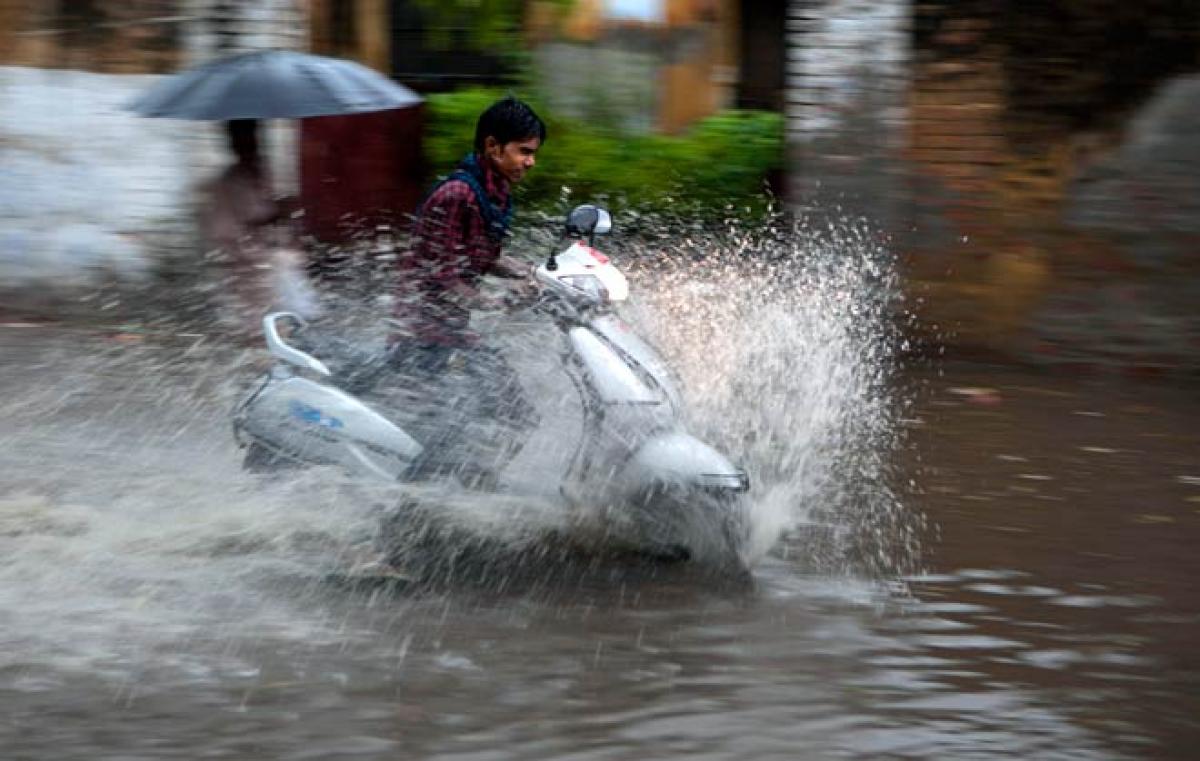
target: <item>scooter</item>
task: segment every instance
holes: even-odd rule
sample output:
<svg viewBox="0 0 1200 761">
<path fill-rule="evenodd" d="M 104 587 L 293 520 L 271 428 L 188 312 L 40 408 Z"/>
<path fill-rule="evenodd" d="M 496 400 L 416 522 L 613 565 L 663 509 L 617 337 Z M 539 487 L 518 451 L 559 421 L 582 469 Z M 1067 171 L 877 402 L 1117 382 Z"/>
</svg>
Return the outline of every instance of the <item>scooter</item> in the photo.
<svg viewBox="0 0 1200 761">
<path fill-rule="evenodd" d="M 532 274 L 539 293 L 530 311 L 553 325 L 561 341 L 556 354 L 578 395 L 583 426 L 565 471 L 557 474 L 560 494 L 576 512 L 584 512 L 612 541 L 665 558 L 720 563 L 741 562 L 748 537 L 746 502 L 750 486 L 746 473 L 719 451 L 687 432 L 681 420 L 681 399 L 676 380 L 660 355 L 617 315 L 617 306 L 629 297 L 628 281 L 611 260 L 594 247 L 595 237 L 612 231 L 612 217 L 603 208 L 582 204 L 568 215 L 563 238 Z M 295 345 L 307 326 L 297 315 L 277 311 L 262 319 L 267 348 L 278 361 L 236 408 L 233 423 L 236 441 L 247 450 L 245 465 L 255 469 L 268 465 L 334 465 L 354 473 L 395 482 L 418 482 L 447 471 L 428 466 L 439 459 L 436 445 L 409 423 L 413 409 L 384 408 L 361 393 L 362 378 L 377 375 L 389 362 L 382 355 L 357 356 L 336 373 L 326 361 Z M 294 326 L 290 341 L 283 338 L 280 329 L 288 322 Z"/>
</svg>

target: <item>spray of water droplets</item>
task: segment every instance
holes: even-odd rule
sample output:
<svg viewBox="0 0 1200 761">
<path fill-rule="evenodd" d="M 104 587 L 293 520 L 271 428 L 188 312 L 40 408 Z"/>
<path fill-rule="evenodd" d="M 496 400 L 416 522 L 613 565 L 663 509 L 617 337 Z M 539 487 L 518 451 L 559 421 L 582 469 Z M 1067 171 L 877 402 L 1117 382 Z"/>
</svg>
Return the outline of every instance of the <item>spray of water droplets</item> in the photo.
<svg viewBox="0 0 1200 761">
<path fill-rule="evenodd" d="M 623 307 L 625 316 L 662 351 L 679 376 L 687 399 L 688 429 L 744 465 L 752 479 L 750 561 L 774 551 L 823 572 L 890 576 L 912 570 L 919 561 L 922 519 L 902 489 L 896 459 L 902 445 L 900 421 L 909 401 L 898 372 L 901 321 L 905 319 L 898 272 L 884 238 L 865 221 L 829 215 L 819 226 L 778 214 L 765 222 L 732 221 L 723 225 L 695 224 L 677 215 L 625 213 L 618 216 L 615 237 L 596 241 L 630 277 L 633 301 Z M 347 256 L 363 270 L 342 272 L 350 299 L 335 310 L 342 315 L 359 314 L 359 324 L 369 324 L 393 274 L 369 258 Z M 561 220 L 547 218 L 523 228 L 507 249 L 536 258 L 562 245 Z"/>
<path fill-rule="evenodd" d="M 634 313 L 681 375 L 694 430 L 743 462 L 754 482 L 752 551 L 761 555 L 783 537 L 778 552 L 802 555 L 822 570 L 893 574 L 918 562 L 920 517 L 906 505 L 897 486 L 896 459 L 906 398 L 897 379 L 898 315 L 902 314 L 897 273 L 887 247 L 866 222 L 829 224 L 819 228 L 781 218 L 766 226 L 732 223 L 719 230 L 671 231 L 626 245 L 622 262 L 638 285 Z"/>
</svg>

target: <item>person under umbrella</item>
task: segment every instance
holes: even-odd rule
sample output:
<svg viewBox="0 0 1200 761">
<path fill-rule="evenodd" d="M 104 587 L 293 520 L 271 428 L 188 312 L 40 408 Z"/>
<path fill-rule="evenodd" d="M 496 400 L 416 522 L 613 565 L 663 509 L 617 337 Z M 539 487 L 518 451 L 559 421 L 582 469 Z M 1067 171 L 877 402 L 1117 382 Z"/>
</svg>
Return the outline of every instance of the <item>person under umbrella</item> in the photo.
<svg viewBox="0 0 1200 761">
<path fill-rule="evenodd" d="M 316 302 L 301 274 L 300 257 L 286 224 L 291 209 L 273 197 L 268 174 L 259 151 L 258 120 L 303 118 L 361 113 L 417 106 L 422 98 L 382 75 L 352 61 L 284 50 L 267 50 L 234 55 L 164 78 L 127 105 L 129 109 L 144 117 L 224 121 L 235 162 L 207 186 L 200 227 L 226 266 L 228 286 L 223 292 L 232 301 L 240 332 L 258 333 L 258 319 L 275 305 L 302 312 Z"/>
<path fill-rule="evenodd" d="M 295 311 L 313 312 L 316 301 L 302 286 L 300 257 L 288 221 L 292 204 L 274 196 L 269 176 L 260 152 L 258 120 L 236 119 L 224 123 L 234 162 L 204 187 L 200 221 L 201 232 L 226 273 L 223 292 L 235 322 L 235 333 L 249 340 L 257 336 L 259 319 L 274 306 L 285 306 Z"/>
</svg>

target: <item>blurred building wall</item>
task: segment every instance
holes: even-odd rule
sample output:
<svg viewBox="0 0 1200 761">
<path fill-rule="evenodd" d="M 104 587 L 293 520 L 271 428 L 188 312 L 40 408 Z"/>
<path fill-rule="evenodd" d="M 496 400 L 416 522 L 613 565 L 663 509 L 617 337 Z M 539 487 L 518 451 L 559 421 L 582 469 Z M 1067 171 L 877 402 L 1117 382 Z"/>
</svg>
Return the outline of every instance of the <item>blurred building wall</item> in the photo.
<svg viewBox="0 0 1200 761">
<path fill-rule="evenodd" d="M 302 9 L 295 2 L 235 3 L 216 0 L 90 0 L 86 2 L 7 2 L 0 5 L 0 280 L 0 302 L 10 309 L 90 312 L 105 305 L 93 297 L 100 285 L 149 283 L 189 276 L 197 269 L 201 253 L 195 223 L 195 190 L 226 161 L 223 140 L 214 124 L 136 118 L 121 106 L 161 74 L 208 59 L 222 51 L 291 44 L 304 38 Z M 275 152 L 288 151 L 286 130 L 272 135 Z M 273 155 L 274 163 L 294 175 L 293 162 Z"/>
<path fill-rule="evenodd" d="M 1192 4 L 1153 0 L 1133 6 L 1089 0 L 1058 0 L 1048 3 L 923 2 L 914 13 L 914 61 L 908 146 L 910 229 L 897 237 L 909 261 L 913 295 L 923 299 L 924 315 L 952 345 L 1000 352 L 1035 362 L 1143 369 L 1200 369 L 1200 312 L 1193 306 L 1200 297 L 1200 195 L 1200 100 L 1194 72 L 1200 71 L 1200 8 Z"/>
<path fill-rule="evenodd" d="M 1152 0 L 1134 6 L 1094 0 L 1055 0 L 1037 4 L 1004 0 L 790 0 L 787 23 L 787 106 L 791 201 L 805 214 L 830 217 L 861 216 L 871 221 L 904 259 L 911 302 L 932 340 L 958 350 L 978 350 L 1036 362 L 1145 369 L 1200 368 L 1200 218 L 1200 5 Z"/>
<path fill-rule="evenodd" d="M 319 54 L 356 60 L 381 72 L 390 73 L 391 57 L 391 0 L 308 0 L 309 34 L 309 49 Z"/>
<path fill-rule="evenodd" d="M 847 214 L 867 216 L 883 229 L 893 229 L 905 215 L 904 168 L 899 158 L 907 136 L 908 100 L 911 78 L 911 0 L 790 0 L 784 32 L 786 37 L 786 112 L 790 203 L 808 217 L 839 218 Z"/>
<path fill-rule="evenodd" d="M 186 56 L 182 46 L 181 4 L 175 0 L 130 0 L 126 2 L 98 2 L 94 0 L 71 2 L 5 0 L 0 6 L 0 64 L 88 70 L 109 73 L 159 73 L 172 71 Z"/>
<path fill-rule="evenodd" d="M 681 132 L 698 119 L 736 104 L 741 3 L 736 0 L 662 0 L 660 12 L 635 15 L 619 13 L 600 0 L 577 0 L 564 15 L 549 3 L 530 3 L 526 36 L 536 43 L 533 55 L 535 73 L 557 111 L 635 131 Z"/>
</svg>

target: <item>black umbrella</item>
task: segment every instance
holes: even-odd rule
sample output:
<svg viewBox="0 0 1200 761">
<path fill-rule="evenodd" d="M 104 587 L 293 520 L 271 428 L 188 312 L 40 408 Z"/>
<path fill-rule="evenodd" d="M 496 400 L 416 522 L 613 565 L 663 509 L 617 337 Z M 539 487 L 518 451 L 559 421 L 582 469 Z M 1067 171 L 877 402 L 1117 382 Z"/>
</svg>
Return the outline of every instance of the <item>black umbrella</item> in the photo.
<svg viewBox="0 0 1200 761">
<path fill-rule="evenodd" d="M 286 119 L 358 113 L 401 108 L 416 105 L 422 101 L 421 96 L 363 65 L 346 60 L 288 51 L 268 50 L 241 54 L 211 62 L 166 78 L 128 104 L 128 108 L 141 116 L 195 120 Z"/>
</svg>

